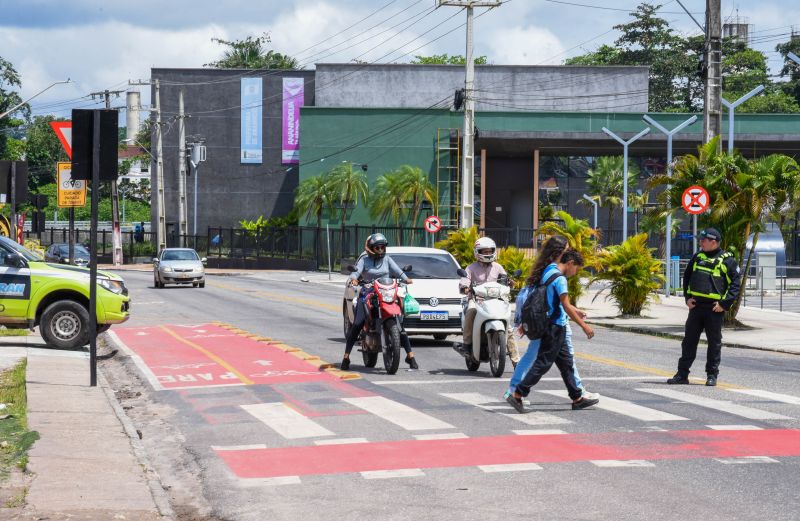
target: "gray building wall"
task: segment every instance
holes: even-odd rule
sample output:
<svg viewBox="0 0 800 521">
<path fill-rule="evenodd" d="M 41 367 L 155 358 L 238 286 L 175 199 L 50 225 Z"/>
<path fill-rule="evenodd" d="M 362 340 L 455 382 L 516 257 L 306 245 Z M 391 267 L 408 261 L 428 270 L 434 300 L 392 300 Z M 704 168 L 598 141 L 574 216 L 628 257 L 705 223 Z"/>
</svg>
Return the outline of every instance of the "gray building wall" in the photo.
<svg viewBox="0 0 800 521">
<path fill-rule="evenodd" d="M 293 193 L 298 183 L 298 165 L 283 165 L 281 161 L 282 103 L 282 77 L 305 77 L 305 105 L 312 105 L 314 101 L 314 71 L 264 71 L 255 74 L 251 71 L 208 69 L 152 69 L 152 78 L 160 80 L 163 132 L 163 152 L 166 220 L 168 224 L 178 222 L 179 133 L 177 120 L 179 91 L 184 89 L 185 123 L 187 142 L 194 136 L 204 137 L 207 148 L 207 161 L 200 164 L 198 182 L 198 234 L 206 234 L 208 226 L 237 227 L 240 220 L 286 215 L 293 206 Z M 263 77 L 262 135 L 263 164 L 240 164 L 241 112 L 240 81 L 241 77 Z M 187 177 L 188 229 L 191 234 L 193 216 L 194 178 Z M 153 222 L 157 222 L 156 168 L 151 169 Z M 154 134 L 151 140 L 155 154 L 156 139 Z M 151 95 L 155 105 L 155 90 L 152 86 Z"/>
<path fill-rule="evenodd" d="M 620 66 L 522 66 L 484 65 L 475 67 L 476 111 L 498 112 L 519 111 L 645 112 L 648 108 L 649 67 Z M 345 64 L 316 64 L 316 106 L 340 108 L 406 108 L 445 107 L 451 105 L 454 91 L 464 87 L 464 67 L 448 65 L 379 64 L 375 65 Z"/>
</svg>

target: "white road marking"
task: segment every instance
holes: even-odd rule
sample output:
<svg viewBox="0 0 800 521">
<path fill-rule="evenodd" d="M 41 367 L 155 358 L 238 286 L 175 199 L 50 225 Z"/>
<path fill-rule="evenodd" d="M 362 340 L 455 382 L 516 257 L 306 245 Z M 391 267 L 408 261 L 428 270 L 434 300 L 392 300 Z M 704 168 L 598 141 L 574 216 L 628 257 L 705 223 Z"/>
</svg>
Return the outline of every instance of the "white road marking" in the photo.
<svg viewBox="0 0 800 521">
<path fill-rule="evenodd" d="M 269 448 L 266 444 L 253 444 L 251 445 L 244 445 L 222 446 L 216 446 L 212 445 L 212 450 L 219 451 L 233 451 L 256 450 L 260 450 Z"/>
<path fill-rule="evenodd" d="M 760 410 L 726 401 L 708 398 L 684 392 L 667 389 L 645 389 L 641 388 L 636 390 L 638 391 L 657 395 L 683 402 L 692 404 L 724 412 L 749 419 L 758 420 L 782 420 L 791 418 L 782 415 Z"/>
<path fill-rule="evenodd" d="M 568 434 L 564 431 L 555 429 L 532 429 L 528 430 L 512 430 L 513 433 L 517 435 L 561 435 Z"/>
<path fill-rule="evenodd" d="M 630 467 L 655 467 L 654 463 L 644 460 L 590 460 L 592 464 L 598 467 L 605 468 Z"/>
<path fill-rule="evenodd" d="M 442 385 L 454 383 L 492 383 L 497 384 L 498 380 L 494 378 L 474 378 L 472 379 L 452 379 L 430 380 L 380 380 L 371 382 L 377 385 L 384 385 L 388 386 L 399 385 L 425 385 L 429 384 Z M 663 380 L 664 376 L 658 376 L 644 375 L 642 376 L 608 377 L 594 377 L 590 379 L 583 380 L 584 382 L 609 381 L 658 381 Z M 549 377 L 540 379 L 542 381 L 562 381 L 561 377 Z"/>
<path fill-rule="evenodd" d="M 486 473 L 512 472 L 521 471 L 527 471 L 542 470 L 541 466 L 534 463 L 517 463 L 515 464 L 480 465 L 477 467 L 481 470 Z"/>
<path fill-rule="evenodd" d="M 414 437 L 418 440 L 434 440 L 457 439 L 464 439 L 469 437 L 463 433 L 444 433 L 442 434 L 415 434 Z"/>
<path fill-rule="evenodd" d="M 800 397 L 799 397 L 762 390 L 752 389 L 730 389 L 731 391 L 763 398 L 783 403 L 795 405 L 800 405 Z"/>
<path fill-rule="evenodd" d="M 425 475 L 422 470 L 417 468 L 418 469 L 399 469 L 391 470 L 369 471 L 362 471 L 361 474 L 364 479 L 388 479 L 393 478 L 416 477 L 424 476 Z"/>
<path fill-rule="evenodd" d="M 367 443 L 367 438 L 339 438 L 337 439 L 315 440 L 315 445 L 335 445 L 348 444 Z"/>
<path fill-rule="evenodd" d="M 420 430 L 449 429 L 455 428 L 453 426 L 440 420 L 405 405 L 380 396 L 369 396 L 371 397 L 348 398 L 343 398 L 344 401 L 362 409 L 372 414 L 410 431 Z"/>
<path fill-rule="evenodd" d="M 763 430 L 762 428 L 757 426 L 751 425 L 707 425 L 707 427 L 712 430 L 722 430 L 720 431 L 729 430 Z"/>
<path fill-rule="evenodd" d="M 687 418 L 642 406 L 633 403 L 628 401 L 620 400 L 604 396 L 600 396 L 600 401 L 594 407 L 637 419 L 637 420 L 650 422 L 655 421 L 680 421 L 687 420 Z M 566 391 L 546 390 L 536 391 L 555 396 L 563 397 L 569 400 L 569 397 Z"/>
<path fill-rule="evenodd" d="M 477 393 L 441 393 L 442 396 L 474 406 L 512 419 L 530 425 L 555 425 L 572 423 L 571 421 L 557 416 L 538 411 L 532 411 L 526 414 L 520 414 L 516 412 L 500 412 L 497 410 L 501 409 L 512 411 L 510 405 L 502 406 L 494 404 L 500 401 L 499 399 Z"/>
<path fill-rule="evenodd" d="M 241 405 L 240 407 L 286 439 L 296 439 L 323 436 L 331 436 L 335 434 L 282 402 Z"/>
<path fill-rule="evenodd" d="M 769 457 L 763 456 L 744 456 L 746 457 L 722 458 L 714 458 L 719 462 L 725 464 L 741 464 L 774 463 L 779 463 L 779 461 Z"/>
<path fill-rule="evenodd" d="M 156 391 L 162 391 L 166 389 L 158 380 L 156 376 L 138 354 L 136 353 L 125 344 L 113 330 L 109 330 L 106 334 L 110 336 L 115 344 L 121 348 L 125 354 L 129 356 L 134 362 L 140 372 Z"/>
</svg>

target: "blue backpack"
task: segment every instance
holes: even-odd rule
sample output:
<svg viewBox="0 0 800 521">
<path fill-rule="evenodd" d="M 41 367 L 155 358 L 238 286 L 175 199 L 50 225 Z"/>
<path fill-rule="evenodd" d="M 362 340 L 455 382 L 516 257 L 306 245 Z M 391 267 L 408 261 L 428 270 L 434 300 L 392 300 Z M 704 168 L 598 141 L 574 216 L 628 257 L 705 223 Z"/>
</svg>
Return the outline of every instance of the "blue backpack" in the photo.
<svg viewBox="0 0 800 521">
<path fill-rule="evenodd" d="M 523 330 L 529 339 L 539 339 L 547 334 L 549 327 L 560 314 L 560 308 L 558 302 L 553 302 L 553 312 L 550 314 L 550 307 L 547 297 L 547 292 L 550 284 L 559 277 L 563 275 L 559 272 L 552 274 L 544 283 L 537 284 L 527 296 L 523 304 L 521 314 L 521 322 Z"/>
</svg>

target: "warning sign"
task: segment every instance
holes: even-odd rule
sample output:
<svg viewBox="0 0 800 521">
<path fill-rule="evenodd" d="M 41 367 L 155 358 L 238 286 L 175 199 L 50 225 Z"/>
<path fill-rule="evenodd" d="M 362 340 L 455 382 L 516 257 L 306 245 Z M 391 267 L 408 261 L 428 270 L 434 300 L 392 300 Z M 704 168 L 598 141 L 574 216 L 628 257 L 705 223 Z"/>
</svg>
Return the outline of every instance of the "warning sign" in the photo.
<svg viewBox="0 0 800 521">
<path fill-rule="evenodd" d="M 82 207 L 86 205 L 87 191 L 87 183 L 83 180 L 73 180 L 71 174 L 71 162 L 58 162 L 57 167 L 58 172 L 57 179 L 57 196 L 58 202 L 57 204 L 59 208 Z"/>
<path fill-rule="evenodd" d="M 697 215 L 701 214 L 708 208 L 710 201 L 709 194 L 703 187 L 695 185 L 690 187 L 685 190 L 682 196 L 682 205 L 685 211 L 690 214 Z"/>
</svg>

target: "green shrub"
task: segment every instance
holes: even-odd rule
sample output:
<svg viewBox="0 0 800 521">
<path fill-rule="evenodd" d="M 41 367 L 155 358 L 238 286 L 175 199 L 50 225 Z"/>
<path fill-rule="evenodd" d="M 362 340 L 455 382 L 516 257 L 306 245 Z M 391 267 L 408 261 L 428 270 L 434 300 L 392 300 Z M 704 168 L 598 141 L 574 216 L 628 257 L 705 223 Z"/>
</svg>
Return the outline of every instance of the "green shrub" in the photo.
<svg viewBox="0 0 800 521">
<path fill-rule="evenodd" d="M 610 293 L 609 297 L 613 299 L 623 315 L 640 316 L 643 309 L 651 299 L 657 301 L 658 297 L 656 293 L 663 285 L 665 277 L 661 274 L 662 268 L 662 262 L 651 255 L 654 249 L 646 246 L 647 234 L 640 234 L 630 237 L 620 245 L 612 246 L 601 252 L 599 257 L 600 271 L 592 278 L 591 282 L 605 280 L 610 282 Z M 595 297 L 600 296 L 600 291 Z"/>
<path fill-rule="evenodd" d="M 519 291 L 524 285 L 525 281 L 532 269 L 534 262 L 534 258 L 527 256 L 525 252 L 513 246 L 499 249 L 497 261 L 513 279 L 513 283 L 511 287 L 512 298 L 516 296 Z M 513 278 L 513 272 L 520 269 L 521 273 L 519 277 Z"/>
<path fill-rule="evenodd" d="M 474 245 L 479 237 L 477 227 L 474 226 L 468 230 L 461 229 L 448 232 L 447 238 L 435 243 L 435 247 L 443 249 L 451 253 L 463 268 L 464 268 L 475 261 L 474 252 Z"/>
</svg>

